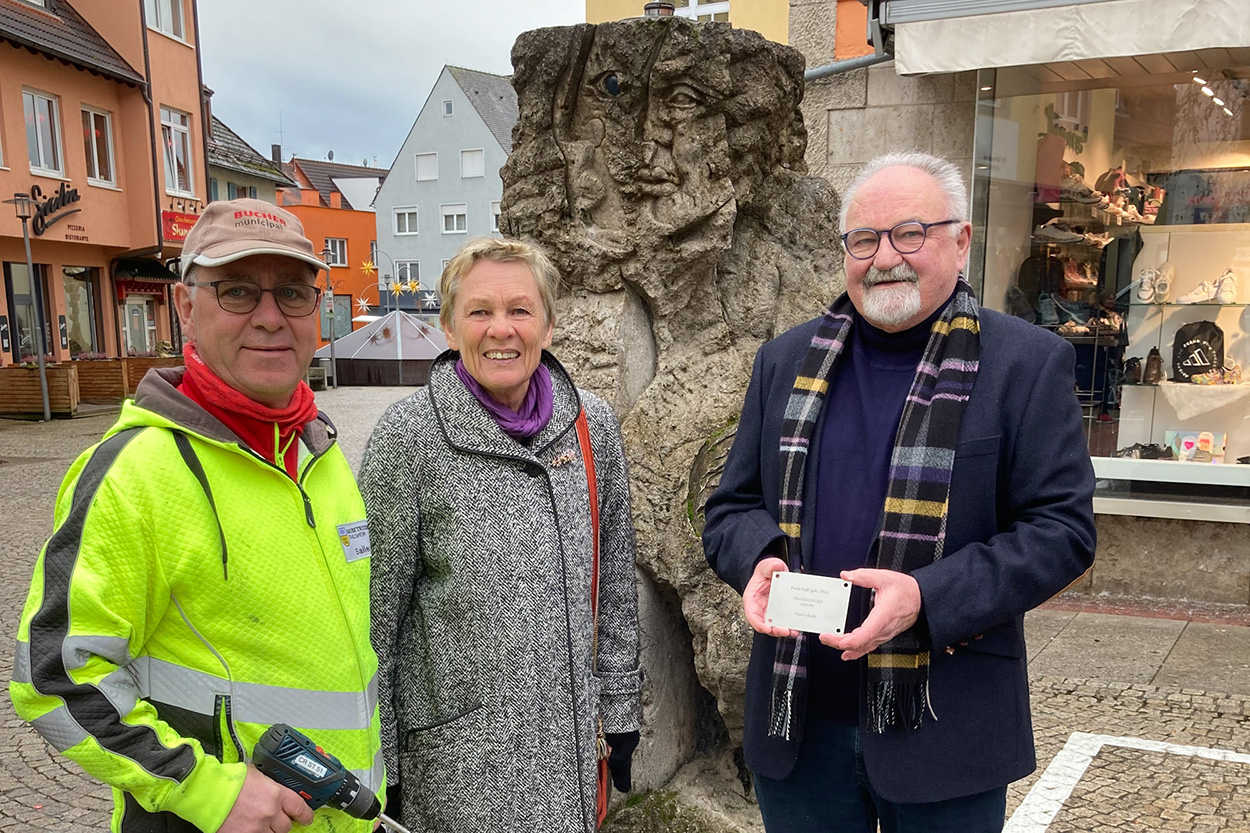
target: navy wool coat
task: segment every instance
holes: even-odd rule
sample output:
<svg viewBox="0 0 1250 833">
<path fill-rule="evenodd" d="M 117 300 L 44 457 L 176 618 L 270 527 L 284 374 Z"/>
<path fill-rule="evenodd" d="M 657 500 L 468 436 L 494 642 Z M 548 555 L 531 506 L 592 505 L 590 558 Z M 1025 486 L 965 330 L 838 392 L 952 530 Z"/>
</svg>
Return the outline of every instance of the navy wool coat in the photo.
<svg viewBox="0 0 1250 833">
<path fill-rule="evenodd" d="M 1094 478 L 1074 389 L 1074 349 L 1056 335 L 1016 318 L 982 309 L 980 368 L 960 430 L 952 478 L 944 557 L 913 572 L 923 598 L 921 621 L 931 634 L 930 697 L 936 720 L 928 713 L 919 731 L 868 732 L 862 691 L 860 709 L 862 753 L 872 786 L 887 800 L 908 803 L 944 800 L 1000 787 L 1032 772 L 1036 766 L 1029 705 L 1023 615 L 1067 586 L 1091 566 L 1096 542 L 1092 503 Z M 707 559 L 718 576 L 742 593 L 764 551 L 784 536 L 778 527 L 779 445 L 784 408 L 818 322 L 814 319 L 765 344 L 757 354 L 736 437 L 719 486 L 707 503 L 703 540 Z M 801 743 L 766 736 L 776 639 L 756 633 L 748 672 L 744 750 L 747 765 L 756 773 L 776 780 L 788 776 Z M 805 471 L 805 484 L 833 481 L 854 489 L 855 472 L 817 471 L 821 428 L 818 424 Z M 811 557 L 814 502 L 805 490 L 802 554 Z"/>
</svg>

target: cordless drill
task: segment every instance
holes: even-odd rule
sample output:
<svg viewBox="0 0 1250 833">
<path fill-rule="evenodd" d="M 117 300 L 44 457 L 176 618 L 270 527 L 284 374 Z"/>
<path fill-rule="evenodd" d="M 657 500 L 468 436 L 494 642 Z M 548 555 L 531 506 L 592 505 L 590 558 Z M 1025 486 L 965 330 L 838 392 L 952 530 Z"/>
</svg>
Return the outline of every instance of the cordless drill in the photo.
<svg viewBox="0 0 1250 833">
<path fill-rule="evenodd" d="M 361 784 L 358 778 L 344 767 L 336 757 L 326 752 L 301 733 L 288 725 L 280 723 L 269 728 L 256 744 L 252 761 L 259 771 L 300 795 L 312 809 L 328 806 L 342 811 L 353 818 L 368 820 L 376 819 L 396 833 L 410 833 L 405 828 L 381 813 L 381 805 L 376 795 Z"/>
</svg>

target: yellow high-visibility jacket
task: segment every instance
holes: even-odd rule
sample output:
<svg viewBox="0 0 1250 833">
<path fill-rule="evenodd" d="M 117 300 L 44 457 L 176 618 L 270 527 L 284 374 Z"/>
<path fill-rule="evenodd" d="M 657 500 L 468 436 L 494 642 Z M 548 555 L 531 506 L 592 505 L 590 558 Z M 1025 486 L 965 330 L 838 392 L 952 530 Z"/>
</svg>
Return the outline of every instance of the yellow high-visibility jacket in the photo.
<svg viewBox="0 0 1250 833">
<path fill-rule="evenodd" d="M 217 831 L 237 798 L 255 742 L 269 726 L 283 721 L 302 731 L 377 792 L 385 784 L 379 737 L 376 661 L 369 634 L 369 543 L 363 503 L 332 426 L 322 417 L 306 425 L 300 438 L 299 482 L 246 447 L 218 421 L 175 389 L 179 371 L 150 372 L 105 438 L 71 465 L 58 495 L 53 533 L 37 562 L 20 623 L 11 695 L 16 710 L 53 746 L 114 789 L 114 833 L 147 828 L 157 813 L 169 831 Z M 321 808 L 309 830 L 365 832 L 372 824 Z"/>
</svg>

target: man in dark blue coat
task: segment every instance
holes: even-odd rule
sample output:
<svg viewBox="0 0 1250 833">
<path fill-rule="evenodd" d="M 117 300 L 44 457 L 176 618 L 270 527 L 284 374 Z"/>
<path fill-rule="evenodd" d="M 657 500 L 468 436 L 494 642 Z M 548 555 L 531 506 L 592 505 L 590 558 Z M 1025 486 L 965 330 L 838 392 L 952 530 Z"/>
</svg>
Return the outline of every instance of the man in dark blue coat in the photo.
<svg viewBox="0 0 1250 833">
<path fill-rule="evenodd" d="M 771 340 L 758 352 L 735 441 L 718 488 L 706 505 L 705 553 L 716 573 L 744 596 L 744 614 L 756 633 L 747 680 L 744 749 L 768 832 L 849 831 L 919 833 L 1002 831 L 1007 784 L 1035 770 L 1022 615 L 1077 579 L 1092 564 L 1095 542 L 1092 502 L 1094 479 L 1074 390 L 1074 350 L 1065 340 L 1019 319 L 980 308 L 962 277 L 970 243 L 966 190 L 958 168 L 926 154 L 887 155 L 869 163 L 845 195 L 842 218 L 847 290 L 823 316 Z M 842 634 L 805 634 L 769 626 L 765 618 L 772 575 L 785 570 L 840 577 L 854 584 L 849 622 Z"/>
</svg>

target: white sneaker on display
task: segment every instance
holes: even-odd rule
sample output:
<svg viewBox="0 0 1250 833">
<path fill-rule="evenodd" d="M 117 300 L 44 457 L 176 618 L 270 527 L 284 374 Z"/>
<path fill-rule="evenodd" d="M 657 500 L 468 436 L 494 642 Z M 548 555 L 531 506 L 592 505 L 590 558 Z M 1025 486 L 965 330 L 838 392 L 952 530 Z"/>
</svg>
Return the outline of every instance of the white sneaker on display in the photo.
<svg viewBox="0 0 1250 833">
<path fill-rule="evenodd" d="M 1215 299 L 1216 295 L 1216 285 L 1210 281 L 1203 281 L 1198 286 L 1186 293 L 1180 296 L 1176 300 L 1176 304 L 1187 304 L 1208 303 Z"/>
<path fill-rule="evenodd" d="M 1148 304 L 1154 302 L 1155 298 L 1155 284 L 1158 274 L 1155 270 L 1149 269 L 1143 269 L 1139 274 L 1139 278 L 1134 296 L 1138 302 Z"/>
<path fill-rule="evenodd" d="M 1237 298 L 1237 279 L 1235 274 L 1230 267 L 1217 280 L 1215 286 L 1215 300 L 1221 304 L 1231 304 L 1236 302 Z"/>
<path fill-rule="evenodd" d="M 1167 303 L 1170 296 L 1170 292 L 1175 276 L 1175 271 L 1170 263 L 1164 262 L 1157 271 L 1154 286 L 1154 302 L 1160 304 Z"/>
</svg>

